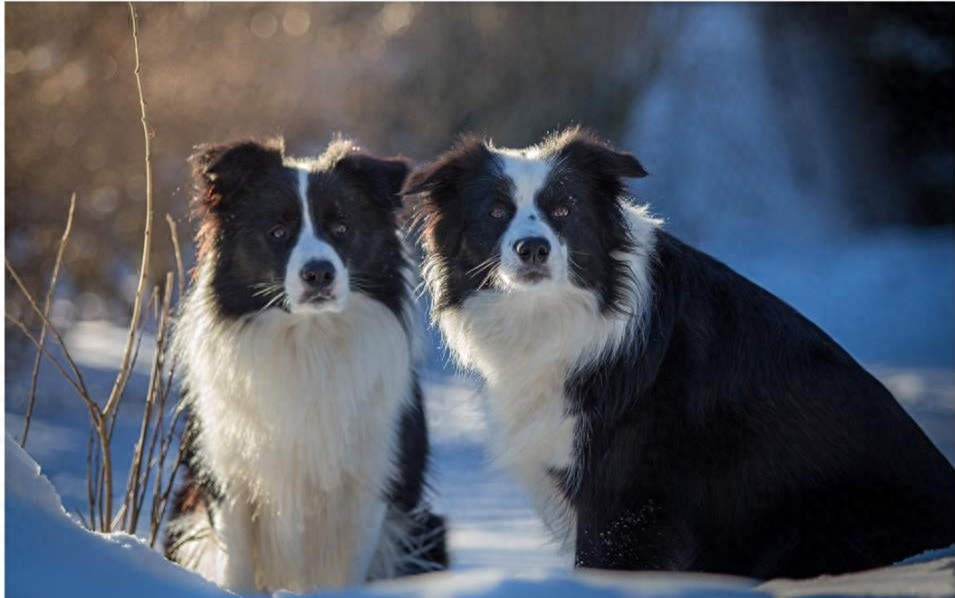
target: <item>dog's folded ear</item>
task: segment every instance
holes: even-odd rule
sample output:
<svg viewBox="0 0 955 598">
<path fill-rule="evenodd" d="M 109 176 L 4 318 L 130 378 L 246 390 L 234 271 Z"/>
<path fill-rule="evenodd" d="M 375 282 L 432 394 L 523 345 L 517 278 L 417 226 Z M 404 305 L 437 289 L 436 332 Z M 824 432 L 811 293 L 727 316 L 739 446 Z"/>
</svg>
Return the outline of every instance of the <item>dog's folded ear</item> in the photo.
<svg viewBox="0 0 955 598">
<path fill-rule="evenodd" d="M 400 157 L 379 158 L 360 151 L 353 151 L 344 156 L 336 163 L 335 168 L 344 173 L 351 176 L 356 183 L 366 190 L 371 198 L 392 209 L 401 207 L 400 192 L 410 169 L 410 160 Z"/>
<path fill-rule="evenodd" d="M 452 195 L 458 182 L 469 171 L 483 168 L 491 156 L 486 144 L 480 139 L 474 136 L 462 136 L 450 150 L 433 162 L 420 166 L 410 176 L 401 192 L 402 197 L 427 193 L 434 200 L 438 200 L 440 195 Z"/>
<path fill-rule="evenodd" d="M 195 153 L 188 159 L 191 165 L 196 194 L 194 200 L 199 207 L 209 210 L 214 210 L 222 206 L 223 198 L 240 187 L 250 175 L 268 169 L 281 167 L 283 159 L 284 143 L 280 138 L 263 143 L 252 141 L 243 141 L 227 144 L 209 144 L 198 146 Z"/>
<path fill-rule="evenodd" d="M 557 138 L 558 154 L 561 160 L 566 160 L 569 164 L 578 165 L 583 171 L 594 172 L 601 172 L 611 176 L 625 178 L 642 178 L 649 174 L 633 154 L 618 151 L 599 139 L 593 134 L 581 129 L 572 129 Z"/>
</svg>

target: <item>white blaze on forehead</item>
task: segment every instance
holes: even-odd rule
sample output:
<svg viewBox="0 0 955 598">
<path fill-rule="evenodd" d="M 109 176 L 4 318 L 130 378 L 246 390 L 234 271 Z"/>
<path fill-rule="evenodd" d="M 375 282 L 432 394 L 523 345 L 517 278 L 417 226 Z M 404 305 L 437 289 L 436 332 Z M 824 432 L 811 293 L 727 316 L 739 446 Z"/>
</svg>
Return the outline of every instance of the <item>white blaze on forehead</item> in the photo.
<svg viewBox="0 0 955 598">
<path fill-rule="evenodd" d="M 519 209 L 524 206 L 533 206 L 535 197 L 546 181 L 552 166 L 550 162 L 546 160 L 517 153 L 496 151 L 496 154 L 502 169 L 502 173 L 513 182 L 513 200 Z"/>
<path fill-rule="evenodd" d="M 546 182 L 552 169 L 552 163 L 533 154 L 498 150 L 496 152 L 504 176 L 508 177 L 513 184 L 512 195 L 516 211 L 501 239 L 501 274 L 505 281 L 511 280 L 510 272 L 518 270 L 521 266 L 521 261 L 514 250 L 515 243 L 521 239 L 536 237 L 546 239 L 550 245 L 551 255 L 546 264 L 554 282 L 566 282 L 568 274 L 567 255 L 565 245 L 548 223 L 541 213 L 535 201 L 536 195 Z"/>
<path fill-rule="evenodd" d="M 348 273 L 337 251 L 328 243 L 319 238 L 314 225 L 311 208 L 308 198 L 308 186 L 309 170 L 303 166 L 296 166 L 298 176 L 299 198 L 301 210 L 301 227 L 287 264 L 284 284 L 287 296 L 293 309 L 304 299 L 308 291 L 299 274 L 305 265 L 313 261 L 328 261 L 335 267 L 335 279 L 332 291 L 334 298 L 331 303 L 343 306 L 348 297 L 349 288 Z"/>
<path fill-rule="evenodd" d="M 309 202 L 307 193 L 308 187 L 308 177 L 309 173 L 305 168 L 299 167 L 298 170 L 299 198 L 302 208 L 303 223 L 302 232 L 302 237 L 306 234 L 314 235 L 314 230 Z"/>
</svg>

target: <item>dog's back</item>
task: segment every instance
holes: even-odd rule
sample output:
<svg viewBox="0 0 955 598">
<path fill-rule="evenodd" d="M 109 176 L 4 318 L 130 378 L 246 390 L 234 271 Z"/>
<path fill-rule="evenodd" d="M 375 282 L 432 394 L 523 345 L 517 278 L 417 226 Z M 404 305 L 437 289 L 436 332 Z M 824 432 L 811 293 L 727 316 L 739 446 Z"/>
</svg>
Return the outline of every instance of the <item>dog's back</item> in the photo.
<svg viewBox="0 0 955 598">
<path fill-rule="evenodd" d="M 655 246 L 653 307 L 642 357 L 630 362 L 598 363 L 570 381 L 583 398 L 613 397 L 606 408 L 620 410 L 619 400 L 627 403 L 626 415 L 592 432 L 593 445 L 577 507 L 594 518 L 580 524 L 582 530 L 610 528 L 624 530 L 626 526 L 600 520 L 607 498 L 669 540 L 636 548 L 630 555 L 592 541 L 577 552 L 579 558 L 611 567 L 637 568 L 648 561 L 684 569 L 731 573 L 766 578 L 779 575 L 797 577 L 857 570 L 885 565 L 930 548 L 944 547 L 955 541 L 955 471 L 886 389 L 822 331 L 783 302 L 720 263 L 660 231 Z"/>
<path fill-rule="evenodd" d="M 578 129 L 569 129 L 524 149 L 502 149 L 470 137 L 410 176 L 404 192 L 412 197 L 426 258 L 423 274 L 432 296 L 432 314 L 459 362 L 484 375 L 491 414 L 494 456 L 525 483 L 544 522 L 558 540 L 575 549 L 577 567 L 710 571 L 762 577 L 836 573 L 888 564 L 918 552 L 953 543 L 954 470 L 885 389 L 830 338 L 787 305 L 713 259 L 662 233 L 661 223 L 630 203 L 623 179 L 647 176 L 639 160 Z"/>
</svg>

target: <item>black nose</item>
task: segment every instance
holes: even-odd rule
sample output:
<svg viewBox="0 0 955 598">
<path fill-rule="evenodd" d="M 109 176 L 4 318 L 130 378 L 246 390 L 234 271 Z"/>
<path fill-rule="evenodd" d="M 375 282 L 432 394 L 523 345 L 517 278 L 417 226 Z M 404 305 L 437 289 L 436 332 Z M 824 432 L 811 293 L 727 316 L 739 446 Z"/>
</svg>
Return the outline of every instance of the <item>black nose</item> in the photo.
<svg viewBox="0 0 955 598">
<path fill-rule="evenodd" d="M 300 272 L 300 278 L 307 286 L 316 289 L 326 289 L 331 286 L 334 281 L 335 275 L 335 269 L 333 264 L 326 260 L 317 261 L 317 259 L 306 263 Z"/>
<path fill-rule="evenodd" d="M 514 250 L 523 262 L 530 265 L 540 265 L 546 262 L 550 252 L 550 247 L 549 243 L 546 239 L 539 237 L 531 237 L 518 240 L 514 245 Z"/>
</svg>

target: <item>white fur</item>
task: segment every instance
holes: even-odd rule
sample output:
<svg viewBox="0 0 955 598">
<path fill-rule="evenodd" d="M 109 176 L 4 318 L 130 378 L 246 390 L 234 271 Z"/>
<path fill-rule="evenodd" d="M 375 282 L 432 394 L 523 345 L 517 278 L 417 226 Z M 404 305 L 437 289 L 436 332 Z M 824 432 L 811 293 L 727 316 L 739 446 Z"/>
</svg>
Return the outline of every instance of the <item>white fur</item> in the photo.
<svg viewBox="0 0 955 598">
<path fill-rule="evenodd" d="M 533 206 L 536 193 L 543 185 L 552 170 L 552 164 L 539 158 L 536 148 L 529 150 L 520 151 L 501 149 L 496 149 L 495 154 L 501 165 L 504 174 L 510 178 L 514 186 L 512 196 L 517 207 Z"/>
<path fill-rule="evenodd" d="M 514 248 L 518 240 L 536 237 L 546 239 L 550 245 L 550 254 L 544 266 L 549 274 L 549 279 L 530 285 L 536 287 L 541 285 L 566 284 L 569 276 L 568 251 L 565 245 L 541 216 L 536 206 L 532 204 L 522 206 L 518 209 L 501 238 L 500 258 L 496 282 L 510 288 L 523 288 L 528 285 L 519 278 L 518 273 L 525 265 Z"/>
<path fill-rule="evenodd" d="M 166 547 L 171 552 L 175 554 L 178 561 L 183 566 L 197 572 L 208 579 L 215 579 L 218 573 L 221 561 L 225 558 L 223 547 L 219 540 L 208 513 L 205 509 L 201 509 L 179 517 L 170 523 L 169 530 L 178 538 L 176 546 Z"/>
<path fill-rule="evenodd" d="M 332 246 L 316 235 L 307 196 L 308 172 L 306 165 L 298 165 L 299 185 L 299 196 L 302 214 L 302 226 L 289 258 L 284 279 L 285 295 L 288 299 L 289 310 L 293 312 L 303 312 L 340 311 L 347 303 L 350 290 L 348 271 L 338 254 Z M 308 300 L 308 290 L 300 278 L 301 269 L 310 261 L 330 261 L 335 268 L 335 277 L 330 299 L 317 304 Z"/>
<path fill-rule="evenodd" d="M 566 550 L 574 547 L 575 517 L 547 471 L 557 468 L 569 470 L 572 481 L 579 473 L 575 450 L 582 439 L 578 437 L 587 427 L 567 411 L 569 405 L 564 395 L 564 382 L 573 369 L 604 359 L 630 342 L 638 342 L 651 291 L 648 261 L 653 249 L 654 230 L 660 223 L 649 217 L 644 209 L 630 206 L 621 198 L 635 250 L 616 257 L 625 261 L 632 271 L 632 279 L 627 282 L 624 304 L 631 309 L 628 313 L 601 313 L 597 295 L 563 280 L 513 289 L 482 290 L 468 298 L 459 309 L 448 309 L 437 312 L 437 322 L 460 364 L 478 371 L 485 379 L 495 439 L 491 444 L 494 460 L 512 469 L 532 493 L 537 509 L 549 529 Z M 445 266 L 439 261 L 429 261 L 422 274 L 434 293 Z"/>
<path fill-rule="evenodd" d="M 201 427 L 199 451 L 228 498 L 214 511 L 216 539 L 221 549 L 197 556 L 198 571 L 214 582 L 236 591 L 286 589 L 301 592 L 320 587 L 335 587 L 364 582 L 378 552 L 395 552 L 388 544 L 397 533 L 381 533 L 388 516 L 381 497 L 395 466 L 391 462 L 400 407 L 410 398 L 413 346 L 403 325 L 388 308 L 360 293 L 352 293 L 340 311 L 290 313 L 274 309 L 233 321 L 222 321 L 213 305 L 210 262 L 207 258 L 179 320 L 176 342 L 192 402 L 190 406 Z"/>
</svg>

